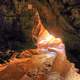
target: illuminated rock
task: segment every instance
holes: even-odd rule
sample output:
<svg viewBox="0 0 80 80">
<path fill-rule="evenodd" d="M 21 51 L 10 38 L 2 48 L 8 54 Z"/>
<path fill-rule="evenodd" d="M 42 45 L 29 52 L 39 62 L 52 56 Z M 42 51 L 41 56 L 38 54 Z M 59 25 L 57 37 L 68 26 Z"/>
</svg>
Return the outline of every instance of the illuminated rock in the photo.
<svg viewBox="0 0 80 80">
<path fill-rule="evenodd" d="M 40 51 L 38 55 L 38 52 L 36 55 L 32 55 L 32 57 L 27 58 L 23 58 L 15 59 L 14 57 L 14 59 L 10 61 L 11 62 L 4 65 L 1 65 L 0 68 L 0 80 L 6 80 L 4 79 L 11 80 L 80 80 L 80 76 L 76 71 L 74 65 L 72 64 L 68 61 L 67 60 L 65 57 L 64 60 L 62 58 L 63 56 L 59 54 L 54 56 L 47 53 L 41 53 L 40 55 Z M 35 51 L 36 53 L 36 50 L 32 50 L 33 52 Z M 25 54 L 27 54 L 26 52 Z"/>
</svg>

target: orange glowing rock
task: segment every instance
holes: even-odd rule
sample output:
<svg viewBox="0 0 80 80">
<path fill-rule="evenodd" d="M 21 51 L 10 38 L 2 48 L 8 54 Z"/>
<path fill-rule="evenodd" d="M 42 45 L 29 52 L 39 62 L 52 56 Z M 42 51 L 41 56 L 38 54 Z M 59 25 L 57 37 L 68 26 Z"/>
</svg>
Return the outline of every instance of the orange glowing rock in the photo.
<svg viewBox="0 0 80 80">
<path fill-rule="evenodd" d="M 32 53 L 35 53 L 35 51 L 37 54 L 35 55 L 33 54 L 31 58 L 24 58 L 26 57 L 22 58 L 24 57 L 17 59 L 15 59 L 4 65 L 1 65 L 0 68 L 1 69 L 3 70 L 0 70 L 0 80 L 6 80 L 4 79 L 11 80 L 80 80 L 80 76 L 76 71 L 74 65 L 69 62 L 62 54 L 57 53 L 57 55 L 53 57 L 54 56 L 50 56 L 49 54 L 39 52 L 39 55 L 38 52 L 39 51 L 36 51 L 37 49 L 33 50 L 32 49 Z M 27 54 L 27 51 L 25 51 L 25 54 Z"/>
</svg>

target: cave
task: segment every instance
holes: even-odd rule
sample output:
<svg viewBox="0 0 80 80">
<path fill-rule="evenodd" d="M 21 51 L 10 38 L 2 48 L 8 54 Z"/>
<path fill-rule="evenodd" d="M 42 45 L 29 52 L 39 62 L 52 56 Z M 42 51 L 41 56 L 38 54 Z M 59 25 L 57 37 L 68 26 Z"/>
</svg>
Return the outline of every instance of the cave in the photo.
<svg viewBox="0 0 80 80">
<path fill-rule="evenodd" d="M 78 0 L 4 0 L 0 0 L 0 80 L 80 80 L 80 34 L 80 1 Z"/>
</svg>

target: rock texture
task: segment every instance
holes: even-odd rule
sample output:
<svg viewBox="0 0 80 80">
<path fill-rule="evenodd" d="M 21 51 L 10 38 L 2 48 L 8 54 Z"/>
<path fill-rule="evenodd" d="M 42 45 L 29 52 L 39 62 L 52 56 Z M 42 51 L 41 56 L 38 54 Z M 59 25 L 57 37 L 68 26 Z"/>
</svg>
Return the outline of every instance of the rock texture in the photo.
<svg viewBox="0 0 80 80">
<path fill-rule="evenodd" d="M 32 47 L 32 48 L 35 47 L 32 40 L 32 31 L 34 23 L 33 18 L 33 14 L 31 10 L 28 10 L 28 3 L 27 1 L 23 1 L 23 0 L 22 1 L 14 0 L 6 0 L 2 1 L 2 0 L 0 2 L 0 28 L 1 26 L 0 31 L 0 44 L 1 48 L 0 46 L 0 51 L 5 51 L 6 49 L 17 50 L 21 50 L 27 48 L 25 49 Z"/>
<path fill-rule="evenodd" d="M 9 48 L 10 49 L 17 50 L 21 50 L 26 48 L 37 47 L 33 44 L 32 35 L 32 31 L 34 24 L 34 22 L 33 17 L 36 10 L 36 8 L 40 16 L 42 22 L 45 28 L 51 33 L 56 35 L 57 36 L 62 37 L 63 40 L 65 44 L 66 48 L 67 55 L 69 60 L 75 63 L 76 65 L 76 67 L 80 68 L 80 50 L 80 17 L 80 1 L 78 0 L 34 0 L 36 1 L 30 0 L 0 0 L 0 33 L 0 50 L 4 51 L 5 50 Z M 32 8 L 31 9 L 30 4 L 32 4 Z M 33 7 L 34 9 L 34 10 L 32 9 Z"/>
<path fill-rule="evenodd" d="M 41 20 L 44 26 L 49 32 L 50 33 L 57 36 L 62 37 L 63 40 L 66 48 L 67 56 L 70 61 L 75 63 L 76 65 L 76 67 L 80 68 L 80 54 L 79 56 L 80 50 L 80 44 L 79 46 L 80 42 L 80 9 L 79 11 L 80 7 L 80 2 L 77 0 L 59 0 L 61 1 L 57 0 L 38 0 L 33 2 L 36 4 Z"/>
<path fill-rule="evenodd" d="M 67 60 L 65 57 L 63 61 L 62 57 L 64 57 L 60 54 L 57 55 L 53 57 L 46 53 L 42 53 L 35 50 L 32 50 L 32 53 L 31 52 L 29 53 L 28 54 L 38 53 L 36 55 L 32 55 L 31 57 L 26 58 L 26 56 L 23 57 L 18 59 L 13 58 L 10 62 L 11 63 L 3 64 L 5 65 L 0 65 L 0 80 L 7 80 L 5 79 L 10 80 L 80 80 L 80 76 L 76 71 L 74 67 L 74 65 L 73 65 L 68 61 Z M 27 54 L 27 49 L 26 51 L 22 52 L 21 55 L 24 53 Z M 74 77 L 74 78 L 72 77 L 73 75 Z"/>
</svg>

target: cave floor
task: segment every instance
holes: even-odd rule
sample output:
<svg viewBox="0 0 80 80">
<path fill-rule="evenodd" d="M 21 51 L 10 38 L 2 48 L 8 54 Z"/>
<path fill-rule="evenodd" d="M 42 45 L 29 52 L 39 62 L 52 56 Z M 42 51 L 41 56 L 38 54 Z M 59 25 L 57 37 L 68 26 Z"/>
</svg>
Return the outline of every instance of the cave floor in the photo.
<svg viewBox="0 0 80 80">
<path fill-rule="evenodd" d="M 43 53 L 39 51 L 38 53 L 36 50 L 37 49 L 33 50 L 32 49 L 32 53 L 28 51 L 27 50 L 22 52 L 20 55 L 21 55 L 20 58 L 16 58 L 14 57 L 10 60 L 11 61 L 4 64 L 0 64 L 0 80 L 80 80 L 80 76 L 76 71 L 75 66 L 74 68 L 74 64 L 70 63 L 66 58 L 62 59 L 61 56 L 63 55 L 57 54 L 59 55 L 55 55 L 52 53 L 48 54 L 50 53 Z"/>
</svg>

